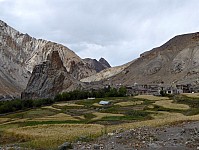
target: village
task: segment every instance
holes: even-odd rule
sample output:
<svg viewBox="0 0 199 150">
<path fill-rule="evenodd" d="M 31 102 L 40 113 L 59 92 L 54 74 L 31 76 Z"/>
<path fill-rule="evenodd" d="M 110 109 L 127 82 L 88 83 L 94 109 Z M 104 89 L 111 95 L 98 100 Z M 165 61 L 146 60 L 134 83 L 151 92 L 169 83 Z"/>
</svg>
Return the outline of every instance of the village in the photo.
<svg viewBox="0 0 199 150">
<path fill-rule="evenodd" d="M 174 94 L 189 93 L 193 93 L 198 92 L 197 88 L 190 84 L 181 85 L 179 84 L 175 85 L 163 84 L 138 84 L 136 83 L 132 86 L 126 86 L 128 96 L 129 95 L 141 95 L 145 94 L 159 96 L 163 94 Z"/>
</svg>

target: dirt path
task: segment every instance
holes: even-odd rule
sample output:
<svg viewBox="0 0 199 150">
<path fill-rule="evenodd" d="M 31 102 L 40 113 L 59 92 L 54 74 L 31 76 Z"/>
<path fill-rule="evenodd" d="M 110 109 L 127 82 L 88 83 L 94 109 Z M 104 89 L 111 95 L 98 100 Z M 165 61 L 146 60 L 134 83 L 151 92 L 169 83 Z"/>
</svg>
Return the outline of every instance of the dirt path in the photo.
<svg viewBox="0 0 199 150">
<path fill-rule="evenodd" d="M 118 133 L 109 133 L 109 135 L 100 138 L 92 142 L 85 143 L 79 142 L 75 144 L 74 145 L 74 149 L 78 150 L 95 149 L 112 150 L 110 149 L 117 150 L 171 150 L 199 150 L 199 121 L 195 122 L 184 122 L 177 125 L 167 126 L 156 128 L 147 127 L 129 130 L 124 132 Z"/>
</svg>

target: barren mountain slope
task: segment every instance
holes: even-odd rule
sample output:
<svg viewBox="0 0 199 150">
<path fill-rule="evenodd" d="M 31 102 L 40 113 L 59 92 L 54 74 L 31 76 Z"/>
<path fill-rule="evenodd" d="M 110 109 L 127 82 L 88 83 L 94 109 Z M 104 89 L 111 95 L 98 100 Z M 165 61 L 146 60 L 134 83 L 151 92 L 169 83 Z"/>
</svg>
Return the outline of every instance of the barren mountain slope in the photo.
<svg viewBox="0 0 199 150">
<path fill-rule="evenodd" d="M 121 72 L 130 65 L 130 64 L 134 61 L 130 62 L 121 66 L 114 67 L 105 69 L 105 70 L 100 71 L 100 72 L 91 76 L 81 79 L 80 81 L 85 82 L 93 82 L 103 80 L 107 80 L 107 79 L 120 73 Z"/>
<path fill-rule="evenodd" d="M 44 40 L 38 39 L 31 37 L 27 34 L 23 34 L 9 26 L 4 22 L 0 20 L 0 82 L 1 86 L 0 91 L 0 97 L 7 95 L 19 96 L 21 91 L 26 87 L 29 78 L 34 66 L 46 60 L 48 55 L 53 52 L 52 51 L 56 50 L 58 51 L 64 66 L 66 69 L 74 78 L 79 79 L 89 76 L 96 73 L 96 71 L 90 68 L 88 64 L 86 63 L 78 56 L 72 51 L 63 45 Z"/>
<path fill-rule="evenodd" d="M 125 85 L 133 85 L 134 83 L 143 84 L 157 84 L 163 82 L 167 84 L 190 84 L 188 83 L 194 84 L 198 84 L 199 74 L 199 33 L 192 33 L 190 34 L 180 35 L 173 38 L 166 43 L 159 47 L 151 50 L 140 55 L 140 57 L 136 60 L 129 66 L 126 68 L 119 74 L 113 77 L 108 81 L 113 84 L 117 84 L 121 83 Z"/>
</svg>

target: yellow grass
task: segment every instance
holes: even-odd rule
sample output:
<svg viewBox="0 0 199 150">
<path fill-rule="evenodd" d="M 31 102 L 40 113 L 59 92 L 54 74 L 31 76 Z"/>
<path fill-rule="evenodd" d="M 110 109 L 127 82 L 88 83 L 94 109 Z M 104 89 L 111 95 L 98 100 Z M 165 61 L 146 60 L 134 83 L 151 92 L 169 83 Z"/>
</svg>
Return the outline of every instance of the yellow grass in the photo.
<svg viewBox="0 0 199 150">
<path fill-rule="evenodd" d="M 102 117 L 116 116 L 125 116 L 122 114 L 118 114 L 106 113 L 101 113 L 97 112 L 93 113 L 93 115 L 97 116 L 91 120 L 98 120 L 104 118 Z"/>
<path fill-rule="evenodd" d="M 199 98 L 199 93 L 185 93 L 181 94 L 184 95 L 188 97 L 195 98 Z"/>
<path fill-rule="evenodd" d="M 125 106 L 129 106 L 138 105 L 143 103 L 143 101 L 130 101 L 126 102 L 120 102 L 113 105 Z"/>
<path fill-rule="evenodd" d="M 99 104 L 100 103 L 94 103 L 93 106 L 95 106 L 99 107 L 104 106 Z"/>
<path fill-rule="evenodd" d="M 151 109 L 155 108 L 154 107 L 154 105 L 148 105 L 147 107 Z"/>
<path fill-rule="evenodd" d="M 4 125 L 14 123 L 24 122 L 28 120 L 27 118 L 22 119 L 16 118 L 17 119 L 12 119 L 6 122 L 2 122 L 0 125 Z"/>
<path fill-rule="evenodd" d="M 61 107 L 65 106 L 78 107 L 83 107 L 85 105 L 81 105 L 73 103 L 59 103 L 57 104 L 53 104 L 56 106 L 61 106 Z"/>
<path fill-rule="evenodd" d="M 46 107 L 42 107 L 42 108 L 54 110 L 59 111 L 61 111 L 61 109 L 55 108 L 51 106 L 44 106 Z"/>
<path fill-rule="evenodd" d="M 60 113 L 55 115 L 38 118 L 35 118 L 31 120 L 38 121 L 58 121 L 73 120 L 80 120 L 73 117 L 70 115 L 62 113 Z"/>
<path fill-rule="evenodd" d="M 58 124 L 54 125 L 41 125 L 26 127 L 22 127 L 15 129 L 16 128 L 6 130 L 6 133 L 19 138 L 28 140 L 27 139 L 31 140 L 31 142 L 32 146 L 47 149 L 58 148 L 56 147 L 66 141 L 72 141 L 78 138 L 79 137 L 86 137 L 93 138 L 101 135 L 104 130 L 104 126 L 103 125 L 91 124 Z"/>
<path fill-rule="evenodd" d="M 166 97 L 160 97 L 152 95 L 137 95 L 139 96 L 135 96 L 135 98 L 139 98 L 144 99 L 157 101 L 155 100 L 166 100 L 170 98 Z"/>
<path fill-rule="evenodd" d="M 165 108 L 173 109 L 186 110 L 190 108 L 189 106 L 184 104 L 179 104 L 173 103 L 172 104 L 173 100 L 160 100 L 162 101 L 157 101 L 153 104 L 164 107 Z"/>
<path fill-rule="evenodd" d="M 8 118 L 0 118 L 0 124 L 6 122 L 10 121 L 12 119 Z"/>
<path fill-rule="evenodd" d="M 122 129 L 124 130 L 131 129 L 139 127 L 149 126 L 154 127 L 160 126 L 177 122 L 184 121 L 198 121 L 199 119 L 199 115 L 187 116 L 182 115 L 184 114 L 177 113 L 161 112 L 157 115 L 153 115 L 154 119 L 153 120 L 149 120 L 136 122 L 130 123 L 126 123 L 118 125 L 113 125 L 108 127 L 107 130 L 109 132 L 113 132 L 113 131 Z"/>
</svg>

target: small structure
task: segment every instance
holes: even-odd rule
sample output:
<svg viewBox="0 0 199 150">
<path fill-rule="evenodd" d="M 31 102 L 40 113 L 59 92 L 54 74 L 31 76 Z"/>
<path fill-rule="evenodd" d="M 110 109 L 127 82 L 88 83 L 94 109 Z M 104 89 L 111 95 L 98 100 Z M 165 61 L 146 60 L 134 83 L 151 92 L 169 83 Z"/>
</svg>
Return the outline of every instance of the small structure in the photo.
<svg viewBox="0 0 199 150">
<path fill-rule="evenodd" d="M 103 100 L 98 103 L 101 105 L 109 105 L 110 103 L 110 101 L 103 101 Z"/>
</svg>

